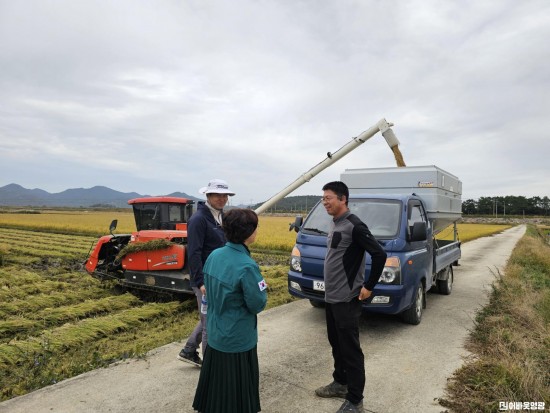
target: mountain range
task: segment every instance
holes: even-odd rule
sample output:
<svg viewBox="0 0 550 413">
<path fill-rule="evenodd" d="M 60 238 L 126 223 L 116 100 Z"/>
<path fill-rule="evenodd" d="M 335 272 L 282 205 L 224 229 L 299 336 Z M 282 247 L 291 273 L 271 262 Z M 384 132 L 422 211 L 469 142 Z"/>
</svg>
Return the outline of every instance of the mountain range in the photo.
<svg viewBox="0 0 550 413">
<path fill-rule="evenodd" d="M 94 206 L 109 207 L 130 207 L 127 202 L 129 199 L 151 196 L 149 195 L 142 195 L 135 192 L 124 193 L 102 186 L 95 186 L 91 188 L 78 188 L 70 189 L 57 193 L 50 193 L 41 189 L 28 189 L 16 184 L 10 184 L 0 188 L 0 206 L 61 207 L 90 207 Z M 171 196 L 187 198 L 197 201 L 199 198 L 188 195 L 182 192 L 175 192 L 164 196 Z"/>
</svg>

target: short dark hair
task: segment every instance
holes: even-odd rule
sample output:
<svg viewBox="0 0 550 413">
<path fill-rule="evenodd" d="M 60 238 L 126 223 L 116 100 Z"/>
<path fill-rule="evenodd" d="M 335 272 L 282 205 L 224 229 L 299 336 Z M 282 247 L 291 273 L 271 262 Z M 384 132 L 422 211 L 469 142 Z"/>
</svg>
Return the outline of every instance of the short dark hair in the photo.
<svg viewBox="0 0 550 413">
<path fill-rule="evenodd" d="M 349 197 L 349 190 L 346 184 L 340 181 L 333 181 L 324 185 L 322 189 L 323 191 L 328 190 L 330 190 L 336 194 L 339 200 L 341 200 L 343 195 L 344 196 L 346 197 L 346 206 L 348 205 Z"/>
<path fill-rule="evenodd" d="M 233 243 L 241 244 L 253 234 L 258 225 L 258 216 L 254 211 L 249 209 L 236 208 L 230 210 L 224 214 L 222 225 L 227 240 Z"/>
</svg>

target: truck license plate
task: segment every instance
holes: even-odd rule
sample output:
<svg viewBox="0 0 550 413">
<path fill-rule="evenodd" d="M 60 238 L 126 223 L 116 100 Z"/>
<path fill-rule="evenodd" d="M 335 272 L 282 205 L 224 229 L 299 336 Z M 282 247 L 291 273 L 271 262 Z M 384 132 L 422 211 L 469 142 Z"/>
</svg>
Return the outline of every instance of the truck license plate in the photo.
<svg viewBox="0 0 550 413">
<path fill-rule="evenodd" d="M 325 285 L 324 281 L 313 281 L 313 289 L 317 291 L 325 291 Z"/>
</svg>

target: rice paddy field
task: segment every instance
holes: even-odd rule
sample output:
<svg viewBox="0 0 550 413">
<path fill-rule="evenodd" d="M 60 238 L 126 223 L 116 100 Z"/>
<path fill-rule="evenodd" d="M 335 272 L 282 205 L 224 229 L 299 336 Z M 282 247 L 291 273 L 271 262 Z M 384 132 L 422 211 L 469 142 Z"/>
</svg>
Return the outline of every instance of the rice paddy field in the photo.
<svg viewBox="0 0 550 413">
<path fill-rule="evenodd" d="M 506 225 L 500 224 L 496 225 L 492 224 L 459 224 L 457 226 L 458 237 L 460 241 L 465 242 L 473 240 L 482 237 L 501 232 L 511 227 L 513 225 Z M 453 239 L 453 227 L 449 226 L 438 234 L 437 233 L 436 239 L 449 240 Z"/>
<path fill-rule="evenodd" d="M 101 283 L 82 270 L 82 264 L 99 236 L 108 232 L 108 226 L 112 219 L 119 219 L 117 233 L 128 233 L 134 230 L 133 214 L 128 211 L 77 211 L 42 211 L 38 213 L 0 213 L 0 400 L 8 399 L 125 358 L 142 357 L 149 350 L 171 342 L 184 340 L 195 326 L 198 316 L 194 299 L 176 298 L 168 296 L 146 297 L 126 291 L 111 283 Z M 286 274 L 290 252 L 294 244 L 296 233 L 287 230 L 294 217 L 261 216 L 258 238 L 252 249 L 253 256 L 260 264 L 268 285 L 269 308 L 294 300 L 287 292 Z M 504 230 L 505 226 L 484 226 L 471 224 L 459 226 L 462 241 Z"/>
<path fill-rule="evenodd" d="M 46 210 L 39 213 L 20 213 L 25 211 L 0 213 L 0 226 L 4 228 L 27 229 L 43 232 L 51 232 L 60 234 L 83 235 L 89 235 L 93 237 L 98 237 L 107 233 L 110 222 L 114 219 L 118 219 L 117 233 L 130 233 L 135 230 L 134 216 L 131 210 L 105 211 L 68 210 L 68 211 Z M 288 231 L 289 225 L 294 221 L 294 217 L 276 216 L 261 216 L 258 236 L 253 248 L 263 250 L 292 250 L 296 236 L 295 232 Z M 458 224 L 459 239 L 464 242 L 483 236 L 498 232 L 510 227 L 510 225 Z M 437 235 L 441 239 L 451 239 L 453 235 L 451 226 Z"/>
</svg>

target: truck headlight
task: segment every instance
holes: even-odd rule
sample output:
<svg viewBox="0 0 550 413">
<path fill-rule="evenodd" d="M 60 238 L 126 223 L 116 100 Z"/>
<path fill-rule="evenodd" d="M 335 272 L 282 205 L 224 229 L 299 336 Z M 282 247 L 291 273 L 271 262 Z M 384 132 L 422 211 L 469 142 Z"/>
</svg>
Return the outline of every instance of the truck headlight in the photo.
<svg viewBox="0 0 550 413">
<path fill-rule="evenodd" d="M 380 283 L 389 284 L 401 284 L 401 272 L 400 261 L 398 257 L 388 257 L 385 264 L 382 274 L 379 281 Z"/>
<path fill-rule="evenodd" d="M 291 254 L 290 267 L 293 271 L 300 272 L 302 272 L 301 263 L 301 255 L 299 249 L 295 246 L 293 249 Z"/>
</svg>

